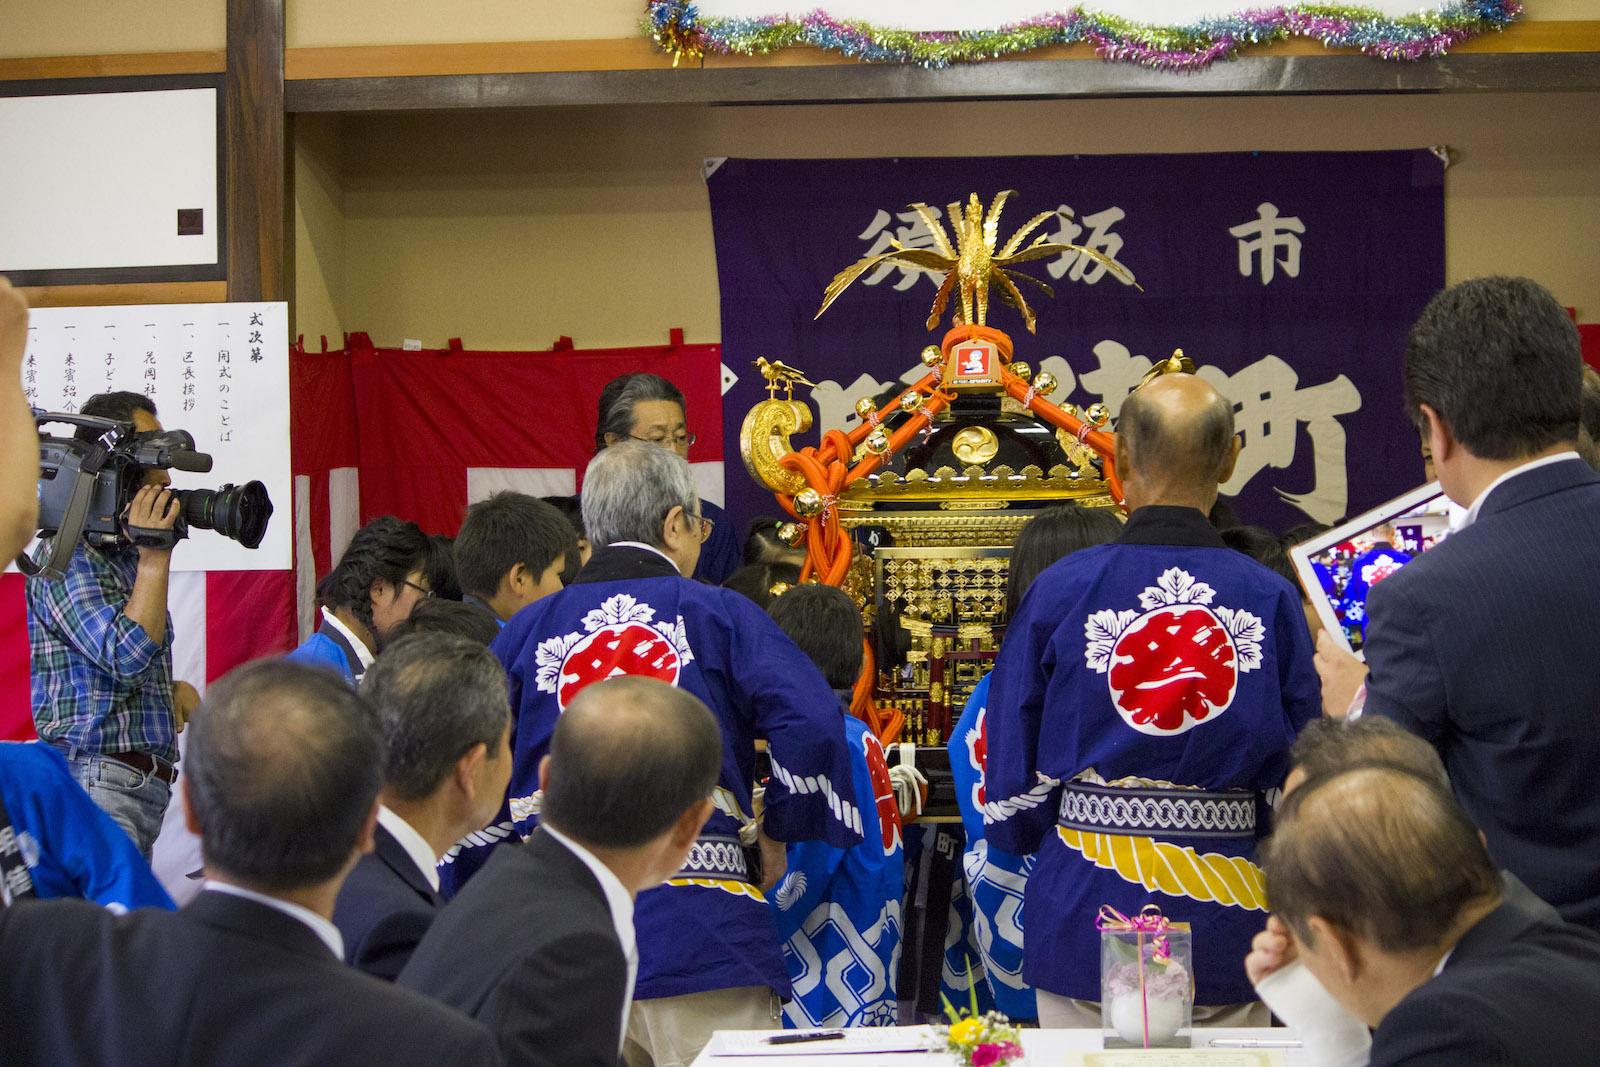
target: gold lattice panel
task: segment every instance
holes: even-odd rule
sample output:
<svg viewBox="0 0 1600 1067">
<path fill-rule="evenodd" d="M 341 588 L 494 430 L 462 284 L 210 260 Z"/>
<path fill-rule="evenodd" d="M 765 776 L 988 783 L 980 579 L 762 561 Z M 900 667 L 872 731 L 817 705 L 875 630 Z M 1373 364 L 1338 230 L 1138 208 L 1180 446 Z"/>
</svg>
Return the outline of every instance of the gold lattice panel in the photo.
<svg viewBox="0 0 1600 1067">
<path fill-rule="evenodd" d="M 1006 546 L 970 546 L 939 548 L 884 548 L 875 553 L 880 612 L 897 616 L 903 620 L 920 619 L 936 624 L 981 623 L 995 624 L 1004 611 L 1010 547 Z"/>
</svg>

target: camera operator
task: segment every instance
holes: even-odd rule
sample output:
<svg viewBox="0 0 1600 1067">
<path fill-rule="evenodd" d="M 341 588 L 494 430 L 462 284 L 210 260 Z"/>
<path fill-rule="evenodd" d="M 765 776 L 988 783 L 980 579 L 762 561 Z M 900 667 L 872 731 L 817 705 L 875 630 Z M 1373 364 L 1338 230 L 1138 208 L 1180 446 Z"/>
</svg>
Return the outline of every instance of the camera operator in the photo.
<svg viewBox="0 0 1600 1067">
<path fill-rule="evenodd" d="M 136 547 L 129 542 L 100 547 L 84 541 L 76 546 L 63 582 L 32 576 L 26 586 L 30 638 L 33 714 L 38 737 L 59 749 L 90 798 L 129 834 L 147 860 L 162 823 L 177 760 L 176 735 L 199 700 L 192 685 L 172 680 L 172 638 L 167 603 L 171 548 Z M 166 470 L 149 468 L 123 519 L 125 527 L 166 530 L 174 527 L 181 509 Z M 89 398 L 80 414 L 131 422 L 135 432 L 160 431 L 153 401 L 140 394 L 114 391 Z M 79 439 L 95 440 L 97 431 L 80 427 Z"/>
</svg>

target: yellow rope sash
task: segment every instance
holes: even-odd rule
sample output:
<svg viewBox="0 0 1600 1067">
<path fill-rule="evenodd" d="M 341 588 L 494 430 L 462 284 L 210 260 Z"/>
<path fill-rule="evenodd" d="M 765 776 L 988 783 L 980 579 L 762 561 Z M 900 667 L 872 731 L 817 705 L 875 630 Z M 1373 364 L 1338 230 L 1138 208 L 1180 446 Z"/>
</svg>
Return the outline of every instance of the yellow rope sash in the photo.
<svg viewBox="0 0 1600 1067">
<path fill-rule="evenodd" d="M 1112 871 L 1125 880 L 1168 895 L 1261 911 L 1268 911 L 1261 869 L 1245 858 L 1197 852 L 1192 848 L 1141 836 L 1087 832 L 1057 826 L 1057 832 L 1063 844 L 1103 869 Z"/>
</svg>

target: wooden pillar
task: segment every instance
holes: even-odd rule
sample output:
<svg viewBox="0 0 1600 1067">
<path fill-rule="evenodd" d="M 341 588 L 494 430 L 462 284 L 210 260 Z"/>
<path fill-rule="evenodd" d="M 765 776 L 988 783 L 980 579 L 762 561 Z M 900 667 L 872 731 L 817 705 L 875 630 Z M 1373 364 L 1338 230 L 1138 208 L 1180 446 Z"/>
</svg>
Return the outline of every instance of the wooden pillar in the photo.
<svg viewBox="0 0 1600 1067">
<path fill-rule="evenodd" d="M 227 36 L 225 78 L 226 191 L 228 300 L 237 301 L 280 300 L 287 299 L 287 214 L 284 82 L 285 0 L 226 0 Z"/>
</svg>

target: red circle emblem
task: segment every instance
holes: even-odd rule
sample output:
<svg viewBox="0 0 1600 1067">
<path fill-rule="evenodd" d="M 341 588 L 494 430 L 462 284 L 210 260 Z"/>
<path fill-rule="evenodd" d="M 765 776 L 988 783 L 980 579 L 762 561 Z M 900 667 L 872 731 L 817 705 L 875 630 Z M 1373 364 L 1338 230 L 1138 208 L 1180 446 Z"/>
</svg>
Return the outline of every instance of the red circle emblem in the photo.
<svg viewBox="0 0 1600 1067">
<path fill-rule="evenodd" d="M 884 752 L 878 740 L 870 733 L 862 736 L 868 772 L 872 785 L 881 834 L 883 850 L 886 856 L 891 855 L 901 841 L 901 818 Z"/>
<path fill-rule="evenodd" d="M 680 658 L 674 646 L 654 629 L 637 622 L 602 627 L 575 644 L 562 661 L 559 675 L 558 702 L 563 710 L 584 687 L 595 682 L 623 675 L 651 677 L 675 685 L 680 671 Z"/>
<path fill-rule="evenodd" d="M 1124 721 L 1138 731 L 1153 735 L 1179 734 L 1228 709 L 1236 692 L 1238 670 L 1235 644 L 1216 614 L 1200 604 L 1177 604 L 1151 611 L 1132 623 L 1118 638 L 1112 652 L 1108 681 L 1113 702 Z"/>
</svg>

